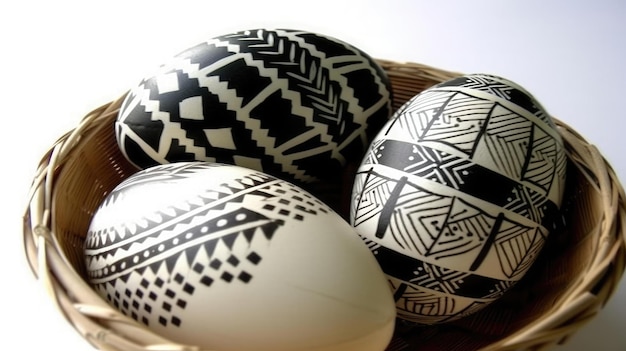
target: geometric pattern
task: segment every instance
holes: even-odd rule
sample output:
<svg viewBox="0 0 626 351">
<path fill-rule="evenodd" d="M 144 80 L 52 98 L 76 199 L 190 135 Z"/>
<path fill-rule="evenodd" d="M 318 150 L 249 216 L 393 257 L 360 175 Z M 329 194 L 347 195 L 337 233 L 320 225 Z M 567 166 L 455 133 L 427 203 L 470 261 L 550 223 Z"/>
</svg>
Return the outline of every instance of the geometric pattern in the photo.
<svg viewBox="0 0 626 351">
<path fill-rule="evenodd" d="M 388 268 L 388 274 L 412 286 L 418 286 L 429 291 L 484 300 L 492 299 L 503 294 L 505 289 L 514 284 L 515 280 L 499 280 L 472 273 L 455 270 L 434 263 L 430 263 L 398 252 L 370 241 L 370 246 L 377 246 L 374 255 L 382 265 L 396 264 Z"/>
<path fill-rule="evenodd" d="M 431 88 L 414 97 L 393 119 L 385 130 L 385 138 L 404 140 L 430 147 L 480 165 L 511 179 L 536 187 L 554 202 L 561 198 L 566 167 L 566 160 L 560 135 L 548 124 L 517 108 L 511 102 L 498 100 L 491 95 L 486 96 L 479 91 L 458 88 L 454 90 L 447 90 L 443 88 Z"/>
<path fill-rule="evenodd" d="M 416 178 L 397 181 L 379 174 L 375 169 L 368 172 L 358 174 L 356 187 L 361 189 L 352 210 L 351 223 L 363 237 L 364 232 L 368 233 L 367 238 L 405 255 L 441 265 L 461 271 L 481 274 L 503 280 L 508 280 L 526 271 L 537 252 L 543 245 L 546 235 L 538 224 L 528 219 L 522 219 L 522 223 L 507 217 L 501 212 L 494 214 L 475 204 L 466 196 L 451 196 L 439 194 L 412 181 Z M 389 208 L 393 209 L 387 217 L 384 212 Z M 394 191 L 399 187 L 403 187 L 401 191 Z M 492 264 L 483 265 L 486 260 Z"/>
<path fill-rule="evenodd" d="M 287 179 L 307 182 L 334 178 L 348 161 L 360 161 L 369 143 L 391 114 L 390 83 L 385 73 L 373 59 L 359 49 L 336 39 L 304 31 L 259 29 L 239 32 L 210 39 L 175 56 L 172 61 L 160 67 L 156 74 L 143 80 L 128 94 L 121 107 L 115 128 L 118 143 L 125 156 L 139 168 L 179 161 L 209 161 L 240 165 Z"/>
<path fill-rule="evenodd" d="M 475 300 L 470 302 L 429 291 L 416 285 L 409 285 L 390 278 L 390 284 L 393 290 L 397 292 L 402 291 L 397 300 L 396 304 L 398 317 L 406 321 L 422 324 L 434 324 L 447 322 L 455 320 L 478 311 L 487 306 L 489 302 L 482 302 Z"/>
<path fill-rule="evenodd" d="M 378 139 L 373 142 L 369 151 L 363 161 L 363 165 L 380 165 L 410 174 L 421 179 L 440 184 L 463 193 L 468 194 L 515 212 L 525 217 L 548 227 L 550 222 L 556 220 L 558 205 L 546 197 L 546 191 L 542 191 L 536 187 L 525 187 L 523 182 L 513 180 L 507 176 L 480 165 L 467 158 L 435 149 L 423 144 L 389 139 Z M 483 183 L 489 183 L 490 187 L 482 187 Z"/>
<path fill-rule="evenodd" d="M 430 324 L 457 319 L 474 312 L 501 296 L 525 274 L 538 256 L 550 232 L 558 224 L 565 179 L 566 159 L 562 141 L 549 116 L 537 102 L 522 88 L 502 78 L 486 75 L 470 75 L 439 84 L 418 94 L 398 110 L 373 141 L 356 173 L 351 202 L 350 221 L 377 259 L 392 286 L 400 318 L 419 323 Z"/>
<path fill-rule="evenodd" d="M 491 94 L 506 101 L 510 101 L 529 112 L 546 124 L 553 128 L 556 127 L 552 118 L 548 115 L 543 107 L 528 91 L 514 82 L 504 78 L 493 75 L 485 74 L 474 74 L 460 77 L 438 84 L 437 87 L 462 87 Z"/>
<path fill-rule="evenodd" d="M 206 182 L 193 183 L 213 175 L 206 172 L 224 165 L 197 163 L 172 163 L 141 171 L 128 178 L 109 194 L 96 213 L 86 238 L 84 248 L 88 280 L 95 290 L 123 313 L 147 325 L 181 326 L 184 322 L 181 311 L 191 307 L 187 304 L 198 289 L 207 289 L 222 284 L 246 284 L 253 280 L 257 266 L 261 264 L 272 239 L 280 233 L 286 220 L 302 222 L 308 216 L 331 212 L 326 205 L 291 184 L 261 173 L 251 172 L 236 178 L 225 179 L 220 186 L 207 186 Z M 147 208 L 137 208 L 130 217 L 133 221 L 122 218 L 118 207 L 133 198 L 141 197 L 143 189 L 152 192 L 158 189 L 169 195 L 165 202 L 167 206 L 148 207 L 149 203 L 143 202 Z M 265 205 L 260 208 L 248 208 L 245 204 L 247 198 L 264 199 Z M 178 192 L 183 193 L 180 199 L 171 196 Z"/>
<path fill-rule="evenodd" d="M 521 233 L 522 228 L 510 226 L 507 228 L 503 228 L 503 233 L 496 241 L 494 245 L 497 251 L 498 256 L 505 274 L 512 279 L 522 275 L 527 270 L 538 255 L 545 242 L 545 237 L 540 228 L 530 229 L 525 230 Z"/>
</svg>

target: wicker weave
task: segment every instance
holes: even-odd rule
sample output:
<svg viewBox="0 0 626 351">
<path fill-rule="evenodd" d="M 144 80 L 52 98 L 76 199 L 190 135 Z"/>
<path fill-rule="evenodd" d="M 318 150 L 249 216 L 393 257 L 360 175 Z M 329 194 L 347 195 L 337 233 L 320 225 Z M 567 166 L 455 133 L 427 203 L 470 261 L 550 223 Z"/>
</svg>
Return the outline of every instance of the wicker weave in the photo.
<svg viewBox="0 0 626 351">
<path fill-rule="evenodd" d="M 497 350 L 546 348 L 562 342 L 595 316 L 616 289 L 624 270 L 626 250 L 624 231 L 626 213 L 624 192 L 613 170 L 596 148 L 563 122 L 556 120 L 558 128 L 565 142 L 569 163 L 566 196 L 563 207 L 566 220 L 563 229 L 551 235 L 539 258 L 524 278 L 502 298 L 480 312 L 450 324 L 427 327 L 409 327 L 399 324 L 389 350 Z M 82 255 L 82 245 L 92 214 L 106 194 L 121 181 L 136 171 L 124 158 L 116 146 L 112 125 L 124 96 L 87 114 L 76 128 L 60 138 L 43 157 L 32 184 L 31 200 L 24 217 L 24 246 L 32 271 L 49 293 L 67 319 L 85 339 L 101 350 L 200 350 L 196 347 L 178 345 L 160 337 L 113 309 L 85 283 Z M 411 97 L 428 87 L 459 74 L 415 63 L 402 63 L 378 60 L 391 79 L 394 97 L 394 108 L 398 108 Z"/>
</svg>

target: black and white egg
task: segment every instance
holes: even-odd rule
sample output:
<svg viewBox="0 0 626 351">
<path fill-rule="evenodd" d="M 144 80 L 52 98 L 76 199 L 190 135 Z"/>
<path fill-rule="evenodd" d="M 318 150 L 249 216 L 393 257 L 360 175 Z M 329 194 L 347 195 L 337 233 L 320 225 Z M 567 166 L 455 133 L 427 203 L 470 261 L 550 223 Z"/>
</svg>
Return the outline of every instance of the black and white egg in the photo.
<svg viewBox="0 0 626 351">
<path fill-rule="evenodd" d="M 345 165 L 351 162 L 358 165 L 373 137 L 392 114 L 390 83 L 383 69 L 366 53 L 343 41 L 320 34 L 296 30 L 274 30 L 259 29 L 238 32 L 213 38 L 179 54 L 129 92 L 120 109 L 115 131 L 119 146 L 128 160 L 140 168 L 180 161 L 210 161 L 242 166 L 302 183 L 336 179 Z"/>
<path fill-rule="evenodd" d="M 394 293 L 399 317 L 405 320 L 422 324 L 432 324 L 451 321 L 478 311 L 500 297 L 522 278 L 534 262 L 559 219 L 559 211 L 564 190 L 567 163 L 562 139 L 551 117 L 529 92 L 508 79 L 484 74 L 474 74 L 460 77 L 437 85 L 417 95 L 399 109 L 374 140 L 357 173 L 353 190 L 350 217 L 351 223 L 366 242 L 386 273 Z"/>
<path fill-rule="evenodd" d="M 392 296 L 381 268 L 349 224 L 326 205 L 294 184 L 251 169 L 230 165 L 200 162 L 180 162 L 150 167 L 131 176 L 113 190 L 97 210 L 91 222 L 84 249 L 88 281 L 97 293 L 122 313 L 172 341 L 205 349 L 233 350 L 382 351 L 390 341 L 394 329 L 396 312 Z"/>
</svg>

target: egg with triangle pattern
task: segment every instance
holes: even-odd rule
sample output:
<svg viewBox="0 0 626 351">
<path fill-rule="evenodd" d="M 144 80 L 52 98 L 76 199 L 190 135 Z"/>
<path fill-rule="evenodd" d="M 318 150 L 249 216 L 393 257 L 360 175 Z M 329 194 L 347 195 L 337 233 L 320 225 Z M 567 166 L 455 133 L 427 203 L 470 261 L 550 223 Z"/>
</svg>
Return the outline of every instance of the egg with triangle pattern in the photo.
<svg viewBox="0 0 626 351">
<path fill-rule="evenodd" d="M 395 297 L 399 318 L 412 323 L 428 325 L 449 322 L 476 313 L 501 297 L 517 283 L 533 265 L 550 235 L 562 221 L 560 209 L 566 179 L 567 161 L 562 139 L 551 117 L 538 101 L 524 88 L 509 79 L 487 74 L 470 74 L 445 81 L 419 93 L 402 106 L 376 136 L 356 173 L 351 202 L 350 222 L 370 248 L 386 273 Z"/>
<path fill-rule="evenodd" d="M 178 162 L 146 168 L 132 175 L 116 187 L 103 201 L 94 214 L 84 244 L 85 264 L 88 282 L 101 297 L 126 316 L 174 342 L 210 349 L 229 350 L 316 351 L 382 351 L 390 341 L 395 325 L 395 305 L 385 277 L 374 257 L 347 222 L 322 202 L 296 185 L 261 172 L 237 166 L 202 162 Z"/>
</svg>

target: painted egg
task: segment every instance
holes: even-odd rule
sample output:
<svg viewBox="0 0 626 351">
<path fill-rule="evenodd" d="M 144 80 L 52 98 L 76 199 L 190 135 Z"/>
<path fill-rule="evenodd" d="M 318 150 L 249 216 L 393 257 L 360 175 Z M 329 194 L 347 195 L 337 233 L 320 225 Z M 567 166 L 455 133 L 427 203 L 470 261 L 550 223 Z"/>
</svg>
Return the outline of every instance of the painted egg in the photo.
<svg viewBox="0 0 626 351">
<path fill-rule="evenodd" d="M 551 118 L 540 104 L 523 88 L 504 78 L 481 74 L 460 77 L 440 84 L 418 94 L 398 110 L 374 140 L 356 175 L 351 201 L 350 222 L 373 252 L 386 274 L 393 290 L 399 318 L 421 324 L 435 324 L 454 320 L 478 311 L 500 297 L 522 277 L 535 260 L 546 240 L 558 221 L 566 173 L 566 159 L 562 141 Z"/>
<path fill-rule="evenodd" d="M 122 152 L 132 163 L 141 168 L 178 161 L 206 161 L 233 164 L 261 171 L 290 181 L 308 183 L 337 178 L 347 163 L 359 163 L 373 137 L 392 114 L 389 81 L 381 67 L 366 53 L 347 43 L 324 35 L 299 30 L 269 30 L 260 29 L 239 32 L 213 38 L 179 54 L 130 92 L 121 106 L 116 124 L 116 137 Z"/>
<path fill-rule="evenodd" d="M 394 302 L 384 274 L 374 257 L 347 222 L 314 197 L 293 184 L 256 171 L 237 166 L 199 162 L 178 162 L 148 168 L 131 176 L 112 191 L 94 214 L 85 242 L 84 251 L 88 281 L 97 293 L 124 314 L 171 340 L 208 349 L 231 350 L 317 350 L 321 351 L 360 350 L 382 351 L 391 340 L 396 312 Z"/>
</svg>

